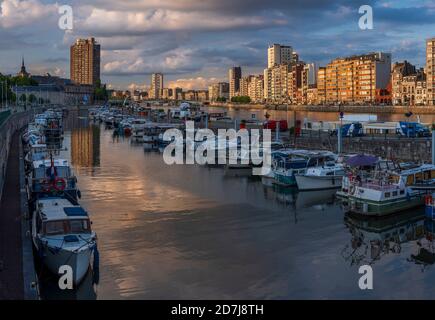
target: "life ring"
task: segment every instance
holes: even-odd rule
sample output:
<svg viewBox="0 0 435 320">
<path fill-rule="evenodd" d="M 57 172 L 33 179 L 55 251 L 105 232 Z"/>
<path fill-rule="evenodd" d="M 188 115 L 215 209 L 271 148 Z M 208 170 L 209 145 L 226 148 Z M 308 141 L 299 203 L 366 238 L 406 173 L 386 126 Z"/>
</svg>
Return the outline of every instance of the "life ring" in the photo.
<svg viewBox="0 0 435 320">
<path fill-rule="evenodd" d="M 55 190 L 60 191 L 64 191 L 66 187 L 66 183 L 65 179 L 61 178 L 56 178 L 54 182 L 54 186 Z"/>
</svg>

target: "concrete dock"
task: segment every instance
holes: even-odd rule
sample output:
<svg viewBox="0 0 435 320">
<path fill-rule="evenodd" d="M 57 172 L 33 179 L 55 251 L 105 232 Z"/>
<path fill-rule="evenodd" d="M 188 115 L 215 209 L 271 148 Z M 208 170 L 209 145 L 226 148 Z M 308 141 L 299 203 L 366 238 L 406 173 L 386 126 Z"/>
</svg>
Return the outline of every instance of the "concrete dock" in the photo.
<svg viewBox="0 0 435 320">
<path fill-rule="evenodd" d="M 4 169 L 5 175 L 4 175 L 2 195 L 0 202 L 0 299 L 16 300 L 31 299 L 38 299 L 37 280 L 35 272 L 30 232 L 30 224 L 24 186 L 24 169 L 23 156 L 19 129 L 20 126 L 14 124 L 14 128 L 7 130 L 9 137 L 1 141 L 11 142 L 8 146 L 8 154 L 7 163 Z M 7 123 L 3 125 L 11 125 Z"/>
</svg>

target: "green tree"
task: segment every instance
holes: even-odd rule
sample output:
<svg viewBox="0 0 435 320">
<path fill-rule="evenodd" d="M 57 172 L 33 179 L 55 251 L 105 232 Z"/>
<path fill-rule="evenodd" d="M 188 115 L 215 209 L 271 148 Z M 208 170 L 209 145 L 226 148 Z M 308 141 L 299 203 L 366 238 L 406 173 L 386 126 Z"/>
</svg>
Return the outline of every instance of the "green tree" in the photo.
<svg viewBox="0 0 435 320">
<path fill-rule="evenodd" d="M 107 101 L 108 99 L 108 94 L 105 83 L 102 87 L 101 81 L 99 79 L 96 84 L 96 86 L 94 90 L 94 96 L 95 100 L 103 101 Z"/>
<path fill-rule="evenodd" d="M 33 94 L 30 94 L 28 100 L 29 102 L 33 104 L 34 103 L 37 101 L 37 97 Z"/>
<path fill-rule="evenodd" d="M 225 97 L 219 97 L 215 100 L 218 102 L 226 102 L 227 100 L 227 98 Z"/>
<path fill-rule="evenodd" d="M 242 103 L 246 104 L 251 102 L 251 100 L 249 96 L 236 96 L 231 98 L 231 102 L 238 103 Z"/>
<path fill-rule="evenodd" d="M 31 78 L 20 77 L 16 76 L 17 77 L 12 77 L 9 79 L 12 85 L 21 86 L 38 86 L 38 82 Z"/>
</svg>

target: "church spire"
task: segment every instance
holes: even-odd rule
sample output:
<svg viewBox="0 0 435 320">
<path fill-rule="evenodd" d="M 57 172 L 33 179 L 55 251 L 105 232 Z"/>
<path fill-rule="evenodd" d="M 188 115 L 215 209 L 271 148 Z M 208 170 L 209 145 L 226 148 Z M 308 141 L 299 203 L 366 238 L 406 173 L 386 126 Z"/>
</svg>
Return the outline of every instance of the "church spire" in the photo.
<svg viewBox="0 0 435 320">
<path fill-rule="evenodd" d="M 20 72 L 19 71 L 18 76 L 22 77 L 26 77 L 26 78 L 30 76 L 30 75 L 31 74 L 27 73 L 24 60 L 24 56 L 22 56 L 22 64 Z"/>
</svg>

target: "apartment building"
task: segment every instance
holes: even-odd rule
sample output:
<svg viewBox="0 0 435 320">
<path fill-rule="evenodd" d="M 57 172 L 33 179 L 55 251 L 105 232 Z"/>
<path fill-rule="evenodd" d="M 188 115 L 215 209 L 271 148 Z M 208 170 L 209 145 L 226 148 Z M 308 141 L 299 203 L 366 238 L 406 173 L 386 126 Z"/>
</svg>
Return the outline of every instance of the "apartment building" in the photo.
<svg viewBox="0 0 435 320">
<path fill-rule="evenodd" d="M 392 105 L 403 105 L 402 92 L 403 92 L 402 85 L 403 79 L 404 77 L 412 75 L 416 73 L 416 67 L 407 61 L 406 60 L 402 62 L 396 62 L 393 66 L 391 75 L 392 95 Z"/>
<path fill-rule="evenodd" d="M 316 104 L 325 104 L 326 102 L 326 67 L 321 67 L 318 69 L 317 76 L 317 95 Z"/>
<path fill-rule="evenodd" d="M 160 99 L 162 98 L 163 88 L 163 74 L 161 73 L 153 73 L 151 77 L 151 87 L 149 93 L 149 98 L 152 99 Z"/>
<path fill-rule="evenodd" d="M 240 80 L 242 77 L 242 72 L 241 67 L 233 67 L 229 69 L 228 78 L 229 76 L 229 99 L 239 95 L 240 87 Z"/>
<path fill-rule="evenodd" d="M 100 53 L 101 49 L 99 44 L 95 40 L 93 37 L 88 39 L 77 39 L 74 45 L 70 46 L 70 76 L 73 83 L 79 85 L 91 85 L 95 86 L 100 80 Z"/>
<path fill-rule="evenodd" d="M 390 80 L 391 66 L 391 54 L 387 53 L 372 53 L 368 54 L 343 58 L 338 58 L 332 61 L 326 66 L 325 75 L 325 99 L 326 103 L 375 103 L 377 90 L 383 89 L 387 88 Z M 320 82 L 320 74 L 324 71 L 319 68 L 318 75 L 318 82 Z M 318 92 L 319 97 L 321 97 L 321 88 Z"/>
<path fill-rule="evenodd" d="M 435 38 L 432 38 L 427 40 L 426 52 L 426 63 L 427 83 L 427 104 L 430 106 L 435 106 Z"/>
<path fill-rule="evenodd" d="M 268 47 L 268 68 L 271 68 L 277 65 L 286 64 L 290 64 L 298 59 L 297 54 L 298 53 L 294 52 L 292 47 L 290 46 L 278 44 L 273 44 Z"/>
</svg>

